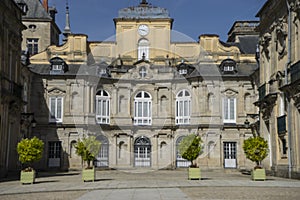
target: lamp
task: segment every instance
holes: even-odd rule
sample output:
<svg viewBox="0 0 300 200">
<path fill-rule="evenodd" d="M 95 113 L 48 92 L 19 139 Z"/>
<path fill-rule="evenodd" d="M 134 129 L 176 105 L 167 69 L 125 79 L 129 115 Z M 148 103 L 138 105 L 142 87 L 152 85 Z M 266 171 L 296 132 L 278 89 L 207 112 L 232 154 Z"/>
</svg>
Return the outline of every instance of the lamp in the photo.
<svg viewBox="0 0 300 200">
<path fill-rule="evenodd" d="M 247 118 L 244 123 L 246 129 L 248 129 L 250 127 L 250 123 Z"/>
<path fill-rule="evenodd" d="M 21 123 L 24 123 L 25 121 L 29 121 L 30 118 L 32 118 L 30 122 L 31 127 L 34 128 L 36 127 L 37 123 L 34 117 L 34 113 L 21 113 Z"/>
</svg>

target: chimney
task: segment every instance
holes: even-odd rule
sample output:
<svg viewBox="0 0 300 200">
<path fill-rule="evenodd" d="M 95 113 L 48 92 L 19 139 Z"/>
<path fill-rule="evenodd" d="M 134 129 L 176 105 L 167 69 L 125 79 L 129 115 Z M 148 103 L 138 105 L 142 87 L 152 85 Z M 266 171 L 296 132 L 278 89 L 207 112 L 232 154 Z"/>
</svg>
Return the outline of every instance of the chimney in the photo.
<svg viewBox="0 0 300 200">
<path fill-rule="evenodd" d="M 48 0 L 43 0 L 43 6 L 46 11 L 47 13 L 48 11 Z"/>
</svg>

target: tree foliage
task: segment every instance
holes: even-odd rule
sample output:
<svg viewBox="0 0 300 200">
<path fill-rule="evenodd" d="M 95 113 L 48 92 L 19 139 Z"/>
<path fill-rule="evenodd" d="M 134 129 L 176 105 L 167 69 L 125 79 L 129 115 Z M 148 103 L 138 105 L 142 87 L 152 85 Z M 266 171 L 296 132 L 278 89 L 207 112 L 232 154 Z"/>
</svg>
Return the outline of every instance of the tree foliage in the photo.
<svg viewBox="0 0 300 200">
<path fill-rule="evenodd" d="M 32 137 L 34 138 L 28 139 L 29 138 L 23 139 L 17 144 L 17 151 L 19 155 L 19 161 L 23 164 L 31 165 L 33 162 L 38 161 L 42 158 L 43 151 L 44 147 L 44 142 L 36 137 Z"/>
<path fill-rule="evenodd" d="M 191 162 L 192 163 L 191 167 L 196 167 L 197 165 L 197 164 L 192 162 L 198 157 L 202 150 L 202 142 L 201 137 L 194 134 L 192 134 L 183 138 L 179 145 L 179 152 L 182 157 L 183 158 Z"/>
<path fill-rule="evenodd" d="M 90 168 L 90 162 L 94 160 L 100 149 L 100 145 L 101 145 L 100 141 L 96 140 L 96 137 L 92 136 L 89 137 L 81 139 L 83 140 L 78 140 L 78 141 L 75 147 L 76 149 L 76 154 L 80 156 L 81 156 L 82 160 L 87 162 L 87 168 Z"/>
<path fill-rule="evenodd" d="M 267 157 L 268 153 L 268 142 L 263 138 L 258 136 L 256 137 L 251 137 L 245 140 L 243 145 L 243 149 L 245 153 L 247 159 L 248 159 L 254 162 L 259 166 L 261 161 Z"/>
</svg>

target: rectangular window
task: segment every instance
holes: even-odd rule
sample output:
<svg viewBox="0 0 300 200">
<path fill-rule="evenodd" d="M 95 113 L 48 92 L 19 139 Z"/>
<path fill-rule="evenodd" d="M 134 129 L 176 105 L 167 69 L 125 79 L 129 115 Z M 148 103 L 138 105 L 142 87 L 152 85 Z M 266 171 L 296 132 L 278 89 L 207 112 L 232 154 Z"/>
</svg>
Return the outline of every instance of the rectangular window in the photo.
<svg viewBox="0 0 300 200">
<path fill-rule="evenodd" d="M 109 98 L 101 97 L 97 97 L 96 100 L 96 117 L 97 123 L 102 124 L 109 124 L 110 122 L 110 102 Z"/>
<path fill-rule="evenodd" d="M 176 103 L 176 124 L 189 124 L 190 122 L 190 99 L 184 99 L 182 100 L 177 100 Z"/>
<path fill-rule="evenodd" d="M 27 46 L 29 54 L 29 55 L 33 55 L 38 53 L 38 39 L 36 38 L 28 38 L 27 41 Z"/>
<path fill-rule="evenodd" d="M 50 97 L 49 100 L 49 112 L 50 110 L 49 122 L 62 122 L 63 105 L 63 97 Z"/>
<path fill-rule="evenodd" d="M 236 123 L 236 98 L 227 98 L 227 97 L 223 99 L 223 117 L 224 123 Z"/>
</svg>

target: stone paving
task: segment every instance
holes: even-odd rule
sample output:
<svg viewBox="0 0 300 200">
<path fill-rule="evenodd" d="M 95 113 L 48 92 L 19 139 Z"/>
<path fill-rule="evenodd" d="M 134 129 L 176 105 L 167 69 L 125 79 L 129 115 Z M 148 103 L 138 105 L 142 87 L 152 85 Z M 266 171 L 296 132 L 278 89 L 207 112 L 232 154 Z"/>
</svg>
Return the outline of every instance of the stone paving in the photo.
<svg viewBox="0 0 300 200">
<path fill-rule="evenodd" d="M 150 199 L 160 199 L 164 200 L 169 199 L 227 199 L 248 199 L 262 199 L 255 195 L 255 191 L 260 191 L 265 194 L 264 199 L 280 197 L 280 199 L 300 199 L 300 181 L 268 176 L 266 181 L 252 181 L 249 176 L 234 170 L 210 170 L 202 171 L 202 180 L 188 180 L 186 168 L 178 170 L 109 170 L 97 171 L 96 182 L 83 182 L 79 171 L 73 171 L 65 173 L 38 173 L 38 177 L 35 184 L 29 185 L 21 185 L 17 176 L 14 180 L 6 179 L 0 181 L 0 199 L 25 199 L 29 196 L 33 199 L 39 199 L 43 194 L 43 199 L 77 199 L 81 200 L 88 199 L 93 199 L 114 200 L 121 199 L 125 200 L 130 199 L 134 200 L 141 199 L 145 200 Z"/>
</svg>

